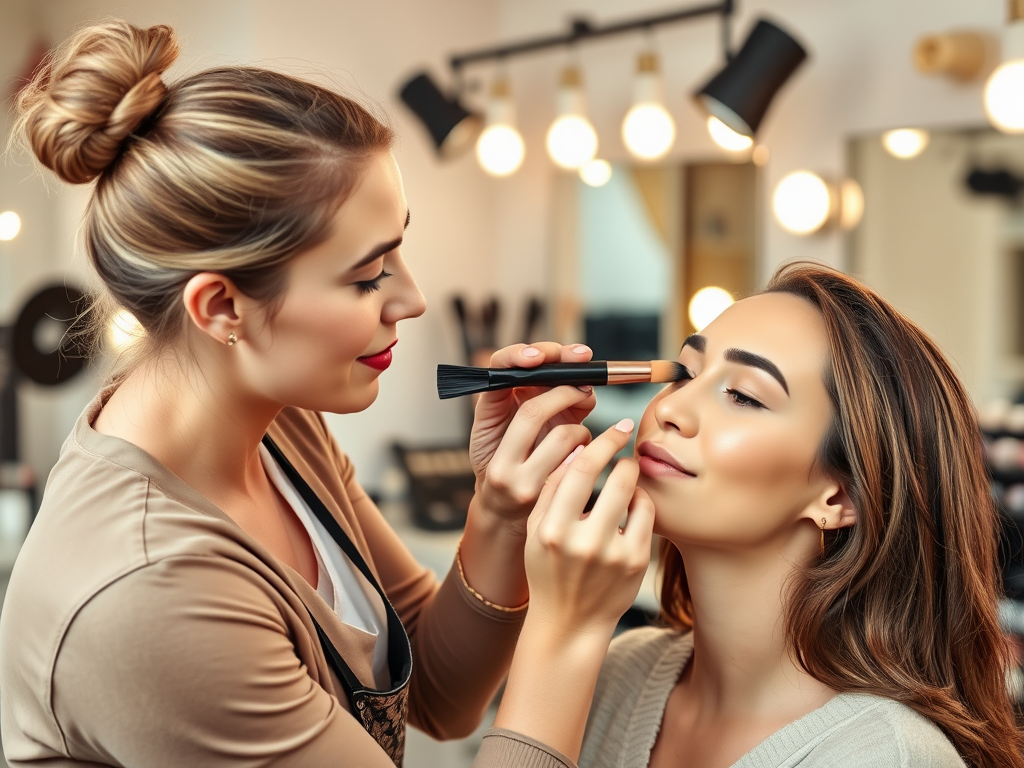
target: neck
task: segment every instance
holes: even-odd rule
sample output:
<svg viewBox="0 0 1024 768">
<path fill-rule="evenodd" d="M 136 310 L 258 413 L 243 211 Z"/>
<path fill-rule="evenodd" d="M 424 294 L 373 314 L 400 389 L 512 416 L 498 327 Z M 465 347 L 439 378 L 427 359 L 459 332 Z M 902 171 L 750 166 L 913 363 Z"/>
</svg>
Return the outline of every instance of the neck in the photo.
<svg viewBox="0 0 1024 768">
<path fill-rule="evenodd" d="M 680 546 L 694 610 L 694 655 L 680 683 L 693 689 L 707 717 L 731 717 L 786 718 L 787 722 L 825 703 L 835 693 L 805 672 L 799 664 L 786 629 L 784 605 L 787 581 L 794 576 L 794 563 L 804 562 L 817 542 L 812 542 L 800 525 L 786 545 L 775 542 L 759 550 L 737 553 L 692 546 Z"/>
<path fill-rule="evenodd" d="M 149 453 L 188 484 L 219 506 L 224 506 L 239 495 L 252 496 L 265 480 L 258 453 L 259 444 L 268 427 L 280 411 L 281 406 L 253 396 L 236 383 L 232 371 L 163 359 L 131 372 L 112 394 L 93 425 L 98 431 L 125 439 Z"/>
</svg>

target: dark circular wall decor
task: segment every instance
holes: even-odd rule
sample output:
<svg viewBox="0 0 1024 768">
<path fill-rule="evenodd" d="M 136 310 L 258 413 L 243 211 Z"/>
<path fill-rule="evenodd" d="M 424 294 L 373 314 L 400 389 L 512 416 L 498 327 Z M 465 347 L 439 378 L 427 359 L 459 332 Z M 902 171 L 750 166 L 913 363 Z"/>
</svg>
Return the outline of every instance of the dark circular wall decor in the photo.
<svg viewBox="0 0 1024 768">
<path fill-rule="evenodd" d="M 25 377 L 40 385 L 57 385 L 69 380 L 82 370 L 86 362 L 84 347 L 69 330 L 77 325 L 77 321 L 86 308 L 86 297 L 77 287 L 61 284 L 52 284 L 41 289 L 27 301 L 21 310 L 13 326 L 12 354 L 16 367 Z"/>
</svg>

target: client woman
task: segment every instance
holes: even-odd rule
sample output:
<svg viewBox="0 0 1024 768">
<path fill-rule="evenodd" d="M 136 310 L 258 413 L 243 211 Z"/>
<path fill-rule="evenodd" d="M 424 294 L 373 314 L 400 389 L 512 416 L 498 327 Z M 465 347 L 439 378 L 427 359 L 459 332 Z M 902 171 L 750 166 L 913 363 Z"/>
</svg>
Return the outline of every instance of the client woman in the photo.
<svg viewBox="0 0 1024 768">
<path fill-rule="evenodd" d="M 96 184 L 84 219 L 88 254 L 113 302 L 130 310 L 146 330 L 129 361 L 80 417 L 48 480 L 41 509 L 15 566 L 0 623 L 0 688 L 4 754 L 11 765 L 198 766 L 401 766 L 406 720 L 441 738 L 468 734 L 476 726 L 519 648 L 496 724 L 476 760 L 479 766 L 561 766 L 577 755 L 591 695 L 616 620 L 634 599 L 649 557 L 653 508 L 636 488 L 636 464 L 620 464 L 591 516 L 578 515 L 601 469 L 629 440 L 628 420 L 593 440 L 579 422 L 593 406 L 593 393 L 570 387 L 481 397 L 470 445 L 478 486 L 455 565 L 442 585 L 416 563 L 360 487 L 318 412 L 354 413 L 371 405 L 397 339 L 397 323 L 422 314 L 425 303 L 400 253 L 409 213 L 388 129 L 356 103 L 315 85 L 261 69 L 215 68 L 167 87 L 161 77 L 179 50 L 168 27 L 137 28 L 117 21 L 83 30 L 51 56 L 19 98 L 20 126 L 40 160 L 66 182 Z M 547 343 L 503 349 L 491 363 L 504 366 L 588 360 L 590 350 Z"/>
<path fill-rule="evenodd" d="M 972 405 L 952 369 L 934 342 L 881 298 L 849 277 L 823 267 L 797 264 L 782 267 L 763 293 L 738 302 L 685 344 L 679 356 L 690 376 L 662 391 L 649 405 L 637 434 L 640 483 L 656 504 L 655 531 L 663 536 L 661 605 L 668 629 L 642 628 L 616 638 L 601 674 L 580 762 L 584 768 L 684 767 L 719 768 L 902 766 L 1006 768 L 1023 766 L 1022 741 L 1005 687 L 1009 653 L 997 623 L 997 523 Z"/>
</svg>

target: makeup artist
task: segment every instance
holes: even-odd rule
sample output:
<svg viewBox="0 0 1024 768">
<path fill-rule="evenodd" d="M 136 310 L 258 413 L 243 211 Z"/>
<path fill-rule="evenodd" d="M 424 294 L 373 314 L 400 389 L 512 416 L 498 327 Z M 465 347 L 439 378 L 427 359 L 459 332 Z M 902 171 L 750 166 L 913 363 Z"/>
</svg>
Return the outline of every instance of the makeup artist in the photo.
<svg viewBox="0 0 1024 768">
<path fill-rule="evenodd" d="M 476 766 L 573 766 L 594 687 L 615 623 L 636 595 L 649 555 L 653 510 L 632 461 L 618 463 L 591 515 L 578 515 L 601 470 L 627 442 L 633 425 L 627 420 L 592 440 L 580 422 L 594 404 L 592 393 L 571 387 L 486 393 L 478 404 L 470 451 L 479 482 L 459 551 L 443 584 L 417 564 L 365 494 L 318 412 L 354 413 L 370 406 L 393 353 L 399 321 L 422 314 L 425 303 L 403 259 L 401 245 L 410 216 L 387 128 L 356 102 L 315 85 L 263 69 L 232 67 L 207 70 L 170 85 L 161 76 L 179 52 L 173 30 L 112 21 L 82 30 L 50 56 L 18 98 L 18 127 L 41 162 L 69 183 L 95 183 L 83 223 L 87 252 L 112 306 L 129 309 L 145 331 L 76 424 L 49 478 L 39 514 L 16 563 L 0 621 L 0 713 L 5 757 L 12 766 L 400 766 L 407 720 L 437 738 L 467 735 L 476 726 L 504 676 L 510 674 L 495 726 L 484 738 Z M 545 343 L 500 350 L 492 366 L 589 360 L 589 349 Z"/>
</svg>

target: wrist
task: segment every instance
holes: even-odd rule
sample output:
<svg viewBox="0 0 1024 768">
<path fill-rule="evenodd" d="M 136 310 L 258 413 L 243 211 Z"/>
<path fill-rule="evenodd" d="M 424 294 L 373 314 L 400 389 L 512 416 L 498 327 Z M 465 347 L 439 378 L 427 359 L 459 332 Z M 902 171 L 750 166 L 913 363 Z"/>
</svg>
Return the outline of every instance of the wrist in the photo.
<svg viewBox="0 0 1024 768">
<path fill-rule="evenodd" d="M 472 522 L 484 535 L 505 540 L 511 545 L 525 546 L 527 531 L 527 516 L 519 517 L 514 517 L 504 514 L 493 504 L 488 503 L 488 495 L 480 482 L 470 503 L 467 518 L 467 526 Z"/>
</svg>

